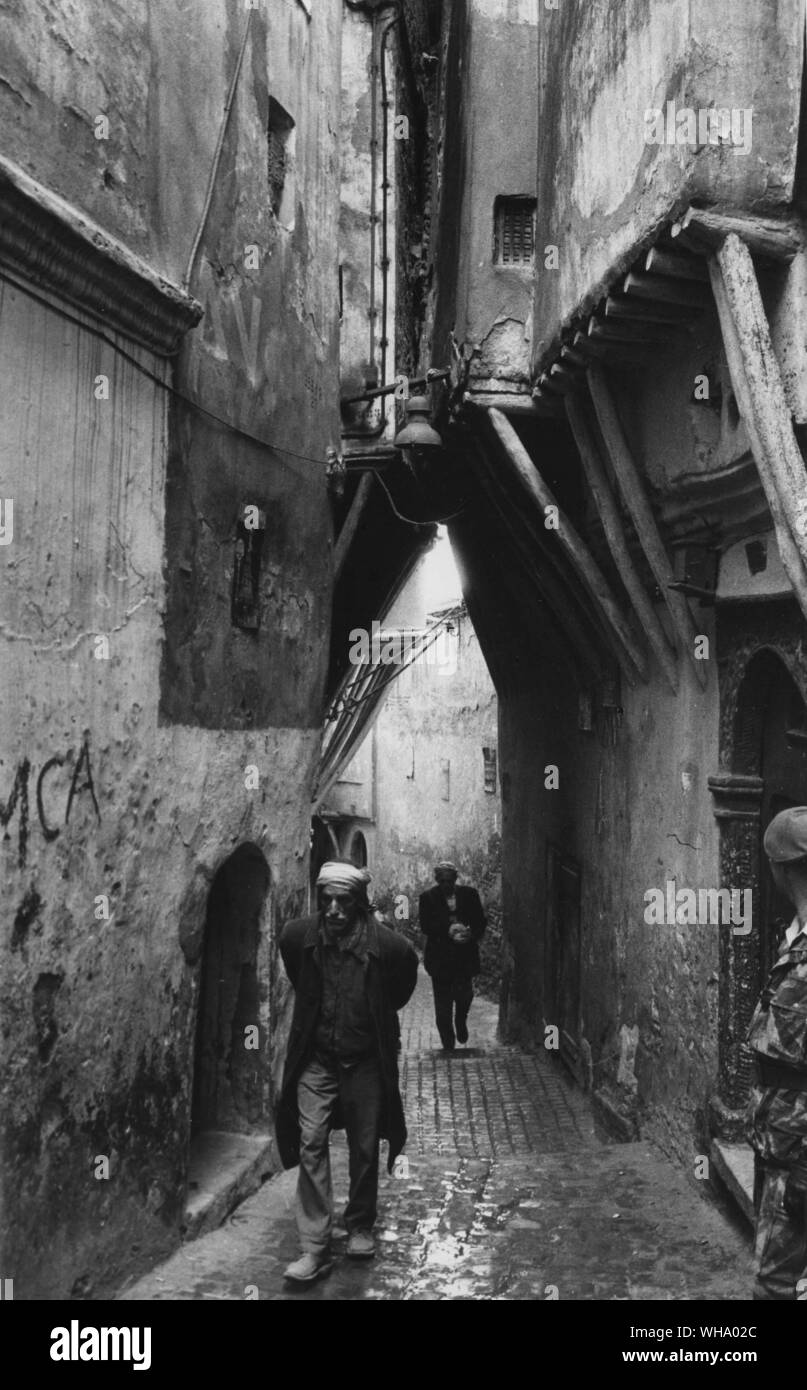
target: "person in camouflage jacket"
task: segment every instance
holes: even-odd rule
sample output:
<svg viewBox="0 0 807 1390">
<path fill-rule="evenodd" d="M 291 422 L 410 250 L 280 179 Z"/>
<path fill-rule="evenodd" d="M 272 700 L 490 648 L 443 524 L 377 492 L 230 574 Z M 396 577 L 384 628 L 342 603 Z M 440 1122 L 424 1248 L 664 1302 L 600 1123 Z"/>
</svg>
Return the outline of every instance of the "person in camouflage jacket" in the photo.
<svg viewBox="0 0 807 1390">
<path fill-rule="evenodd" d="M 749 1137 L 755 1152 L 756 1261 L 757 1273 L 753 1294 L 754 1300 L 807 1300 L 807 806 L 783 811 L 770 822 L 763 842 L 777 889 L 793 903 L 796 911 L 751 1021 L 747 1041 L 753 1055 L 756 1075 L 751 1098 Z"/>
</svg>

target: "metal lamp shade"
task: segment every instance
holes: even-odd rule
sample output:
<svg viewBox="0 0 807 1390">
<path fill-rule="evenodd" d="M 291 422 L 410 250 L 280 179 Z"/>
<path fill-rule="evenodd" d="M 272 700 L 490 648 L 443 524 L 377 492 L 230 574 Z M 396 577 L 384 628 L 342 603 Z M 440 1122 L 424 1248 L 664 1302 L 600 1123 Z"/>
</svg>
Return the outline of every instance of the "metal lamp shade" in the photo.
<svg viewBox="0 0 807 1390">
<path fill-rule="evenodd" d="M 394 439 L 394 447 L 404 450 L 413 450 L 442 448 L 442 440 L 438 432 L 434 429 L 429 420 L 429 403 L 426 397 L 414 396 L 407 401 L 407 422 Z"/>
</svg>

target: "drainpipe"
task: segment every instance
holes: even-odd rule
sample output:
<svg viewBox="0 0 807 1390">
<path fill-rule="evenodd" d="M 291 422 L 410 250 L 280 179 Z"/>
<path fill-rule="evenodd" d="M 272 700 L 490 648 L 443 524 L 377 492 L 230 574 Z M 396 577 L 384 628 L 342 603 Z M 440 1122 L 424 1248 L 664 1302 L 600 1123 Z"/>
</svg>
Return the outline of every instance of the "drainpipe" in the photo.
<svg viewBox="0 0 807 1390">
<path fill-rule="evenodd" d="M 397 0 L 382 0 L 374 4 L 361 0 L 345 0 L 351 10 L 371 13 L 371 116 L 370 139 L 371 173 L 369 305 L 369 363 L 375 363 L 377 306 L 376 297 L 376 263 L 378 208 L 378 151 L 379 141 L 378 94 L 379 78 L 382 84 L 382 260 L 382 322 L 380 342 L 381 350 L 381 386 L 385 385 L 387 369 L 388 327 L 388 286 L 389 266 L 387 221 L 388 205 L 388 109 L 390 105 L 387 97 L 385 60 L 387 35 L 398 21 Z M 348 439 L 379 439 L 388 425 L 383 413 L 379 425 L 363 430 L 342 430 L 342 437 Z M 391 3 L 395 5 L 396 12 L 379 34 L 378 13 L 381 8 L 389 8 Z"/>
<path fill-rule="evenodd" d="M 386 68 L 387 39 L 393 29 L 399 22 L 399 17 L 394 15 L 383 31 L 380 42 L 380 74 L 383 116 L 382 163 L 382 256 L 381 260 L 382 272 L 382 334 L 380 342 L 381 346 L 381 386 L 385 385 L 387 373 L 388 323 L 388 289 L 390 262 L 388 242 L 388 208 L 390 183 L 388 169 L 389 110 L 392 104 L 389 99 L 387 91 Z"/>
</svg>

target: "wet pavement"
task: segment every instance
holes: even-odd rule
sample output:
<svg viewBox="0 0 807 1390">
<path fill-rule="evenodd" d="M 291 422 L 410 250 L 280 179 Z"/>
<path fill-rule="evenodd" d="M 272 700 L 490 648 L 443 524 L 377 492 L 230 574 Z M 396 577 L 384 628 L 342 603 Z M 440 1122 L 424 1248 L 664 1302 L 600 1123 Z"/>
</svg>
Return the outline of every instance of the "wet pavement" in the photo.
<svg viewBox="0 0 807 1390">
<path fill-rule="evenodd" d="M 125 1299 L 194 1300 L 585 1300 L 747 1300 L 752 1283 L 750 1241 L 683 1173 L 646 1143 L 615 1144 L 598 1134 L 586 1098 L 567 1081 L 559 1064 L 545 1054 L 531 1055 L 496 1043 L 496 1007 L 477 997 L 470 1012 L 470 1046 L 443 1056 L 433 1025 L 429 981 L 422 976 L 414 999 L 402 1016 L 403 1044 L 401 1074 L 409 1137 L 402 1175 L 381 1179 L 376 1259 L 360 1263 L 345 1259 L 346 1232 L 338 1223 L 334 1242 L 336 1263 L 330 1276 L 304 1289 L 283 1283 L 283 1268 L 298 1255 L 293 1209 L 296 1170 L 276 1177 L 240 1206 L 220 1229 L 182 1247 L 173 1257 L 120 1295 Z M 340 1213 L 347 1196 L 347 1156 L 343 1135 L 332 1140 L 336 1212 Z"/>
</svg>

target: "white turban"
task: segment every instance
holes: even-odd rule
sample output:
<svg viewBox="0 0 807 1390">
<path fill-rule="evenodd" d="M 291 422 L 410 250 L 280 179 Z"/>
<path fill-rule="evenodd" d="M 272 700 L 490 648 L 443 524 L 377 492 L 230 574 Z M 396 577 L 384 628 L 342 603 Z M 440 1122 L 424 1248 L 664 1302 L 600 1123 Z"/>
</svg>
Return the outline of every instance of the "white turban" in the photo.
<svg viewBox="0 0 807 1390">
<path fill-rule="evenodd" d="M 316 881 L 317 888 L 326 885 L 352 893 L 366 900 L 367 883 L 369 878 L 365 870 L 358 869 L 351 863 L 339 861 L 330 861 L 323 864 Z"/>
</svg>

